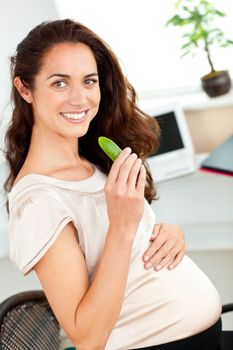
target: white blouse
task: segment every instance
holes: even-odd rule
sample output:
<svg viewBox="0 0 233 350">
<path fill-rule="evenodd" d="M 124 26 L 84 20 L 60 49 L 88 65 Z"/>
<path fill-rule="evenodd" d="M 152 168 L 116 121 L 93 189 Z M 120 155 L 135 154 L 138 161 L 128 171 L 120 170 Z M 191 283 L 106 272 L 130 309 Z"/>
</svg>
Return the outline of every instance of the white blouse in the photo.
<svg viewBox="0 0 233 350">
<path fill-rule="evenodd" d="M 119 317 L 106 345 L 105 350 L 119 350 L 151 346 L 169 342 L 191 336 L 208 328 L 217 321 L 221 313 L 221 303 L 219 295 L 213 285 L 207 277 L 188 256 L 184 257 L 181 263 L 171 271 L 165 268 L 156 273 L 153 269 L 146 270 L 141 257 L 150 243 L 150 238 L 155 222 L 155 214 L 145 199 L 144 213 L 137 231 L 132 250 L 131 261 L 124 300 Z M 68 222 L 72 221 L 77 230 L 80 247 L 84 254 L 88 270 L 90 281 L 94 278 L 96 268 L 104 246 L 109 223 L 104 192 L 106 177 L 96 166 L 93 175 L 87 179 L 79 181 L 66 181 L 38 174 L 30 174 L 19 180 L 8 195 L 10 212 L 9 226 L 10 248 L 10 258 L 23 274 L 28 274 L 56 240 L 62 230 Z"/>
</svg>

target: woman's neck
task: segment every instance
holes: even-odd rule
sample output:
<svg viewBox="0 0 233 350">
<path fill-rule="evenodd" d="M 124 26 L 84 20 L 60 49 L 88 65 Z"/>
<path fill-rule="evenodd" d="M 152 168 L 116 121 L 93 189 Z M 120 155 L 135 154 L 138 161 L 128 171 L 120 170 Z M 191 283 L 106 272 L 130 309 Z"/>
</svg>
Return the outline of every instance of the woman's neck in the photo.
<svg viewBox="0 0 233 350">
<path fill-rule="evenodd" d="M 78 150 L 78 139 L 66 139 L 59 135 L 51 137 L 45 133 L 38 133 L 35 129 L 32 134 L 30 145 L 27 157 L 27 162 L 37 165 L 37 167 L 47 169 L 72 168 L 82 164 L 82 161 L 79 155 Z"/>
</svg>

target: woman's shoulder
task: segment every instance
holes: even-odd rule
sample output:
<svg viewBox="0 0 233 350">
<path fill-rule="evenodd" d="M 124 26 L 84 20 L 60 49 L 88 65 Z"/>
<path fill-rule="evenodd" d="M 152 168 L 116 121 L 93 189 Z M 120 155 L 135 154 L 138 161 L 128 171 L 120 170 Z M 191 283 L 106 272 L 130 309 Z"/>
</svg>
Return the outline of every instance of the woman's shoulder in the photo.
<svg viewBox="0 0 233 350">
<path fill-rule="evenodd" d="M 9 210 L 10 215 L 21 212 L 25 207 L 30 208 L 33 213 L 36 207 L 41 211 L 45 211 L 47 207 L 54 206 L 58 201 L 61 196 L 57 190 L 49 188 L 46 183 L 37 178 L 37 175 L 29 174 L 23 177 L 16 183 L 12 189 L 8 194 Z"/>
<path fill-rule="evenodd" d="M 22 169 L 16 178 L 13 186 L 11 190 L 8 194 L 9 203 L 10 207 L 32 197 L 53 197 L 52 199 L 58 200 L 62 198 L 63 202 L 68 200 L 70 201 L 74 196 L 70 194 L 83 195 L 85 194 L 90 195 L 98 193 L 103 191 L 106 179 L 106 176 L 95 166 L 93 166 L 90 172 L 80 178 L 80 175 L 76 176 L 73 172 L 73 176 L 60 172 L 35 172 L 35 169 Z"/>
<path fill-rule="evenodd" d="M 57 191 L 51 191 L 48 185 L 53 183 L 53 177 L 46 173 L 41 171 L 37 168 L 29 167 L 22 167 L 19 172 L 14 182 L 10 192 L 8 193 L 9 205 L 10 210 L 14 207 L 20 207 L 26 203 L 33 203 L 36 198 L 36 203 L 42 199 L 47 197 L 47 198 L 52 196 L 50 195 Z"/>
<path fill-rule="evenodd" d="M 13 184 L 12 188 L 20 181 L 25 177 L 31 173 L 30 171 L 23 168 L 22 167 L 15 179 Z"/>
</svg>

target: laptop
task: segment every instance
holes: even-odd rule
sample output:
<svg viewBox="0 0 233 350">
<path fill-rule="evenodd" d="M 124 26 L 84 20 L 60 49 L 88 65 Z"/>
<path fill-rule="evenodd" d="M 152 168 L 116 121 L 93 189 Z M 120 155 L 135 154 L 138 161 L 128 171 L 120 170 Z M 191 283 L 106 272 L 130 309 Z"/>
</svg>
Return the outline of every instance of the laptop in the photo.
<svg viewBox="0 0 233 350">
<path fill-rule="evenodd" d="M 160 146 L 156 154 L 150 156 L 147 160 L 152 172 L 154 180 L 158 182 L 193 173 L 196 169 L 194 154 L 194 149 L 192 140 L 185 117 L 184 112 L 181 106 L 177 104 L 173 104 L 145 110 L 152 118 L 156 118 L 159 124 L 161 129 Z"/>
<path fill-rule="evenodd" d="M 207 170 L 228 175 L 233 176 L 233 135 L 230 136 L 230 137 L 217 148 L 213 151 L 210 154 L 201 164 L 201 169 L 206 170 Z"/>
</svg>

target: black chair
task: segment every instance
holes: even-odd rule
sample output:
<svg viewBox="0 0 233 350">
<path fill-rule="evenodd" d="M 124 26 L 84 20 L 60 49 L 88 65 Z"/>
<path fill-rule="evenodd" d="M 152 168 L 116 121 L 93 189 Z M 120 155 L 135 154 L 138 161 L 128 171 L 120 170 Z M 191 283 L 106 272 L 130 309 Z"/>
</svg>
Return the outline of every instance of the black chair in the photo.
<svg viewBox="0 0 233 350">
<path fill-rule="evenodd" d="M 4 300 L 0 305 L 0 350 L 58 350 L 59 350 L 60 343 L 59 334 L 59 325 L 46 299 L 44 292 L 39 290 L 37 291 L 29 291 L 18 293 Z"/>
<path fill-rule="evenodd" d="M 223 332 L 222 330 L 222 335 L 220 344 L 219 349 L 220 350 L 233 350 L 233 331 L 224 330 Z M 227 304 L 223 305 L 222 310 L 222 314 L 224 314 L 233 311 L 233 303 L 229 304 Z"/>
<path fill-rule="evenodd" d="M 59 350 L 60 343 L 59 336 L 59 325 L 48 303 L 43 291 L 28 291 L 24 292 L 18 293 L 8 298 L 0 304 L 0 350 Z M 233 331 L 223 331 L 222 334 L 221 344 L 218 350 L 233 350 Z M 233 304 L 228 304 L 223 306 L 222 311 L 223 314 L 228 312 L 233 311 Z M 205 349 L 197 349 L 201 350 Z"/>
</svg>

